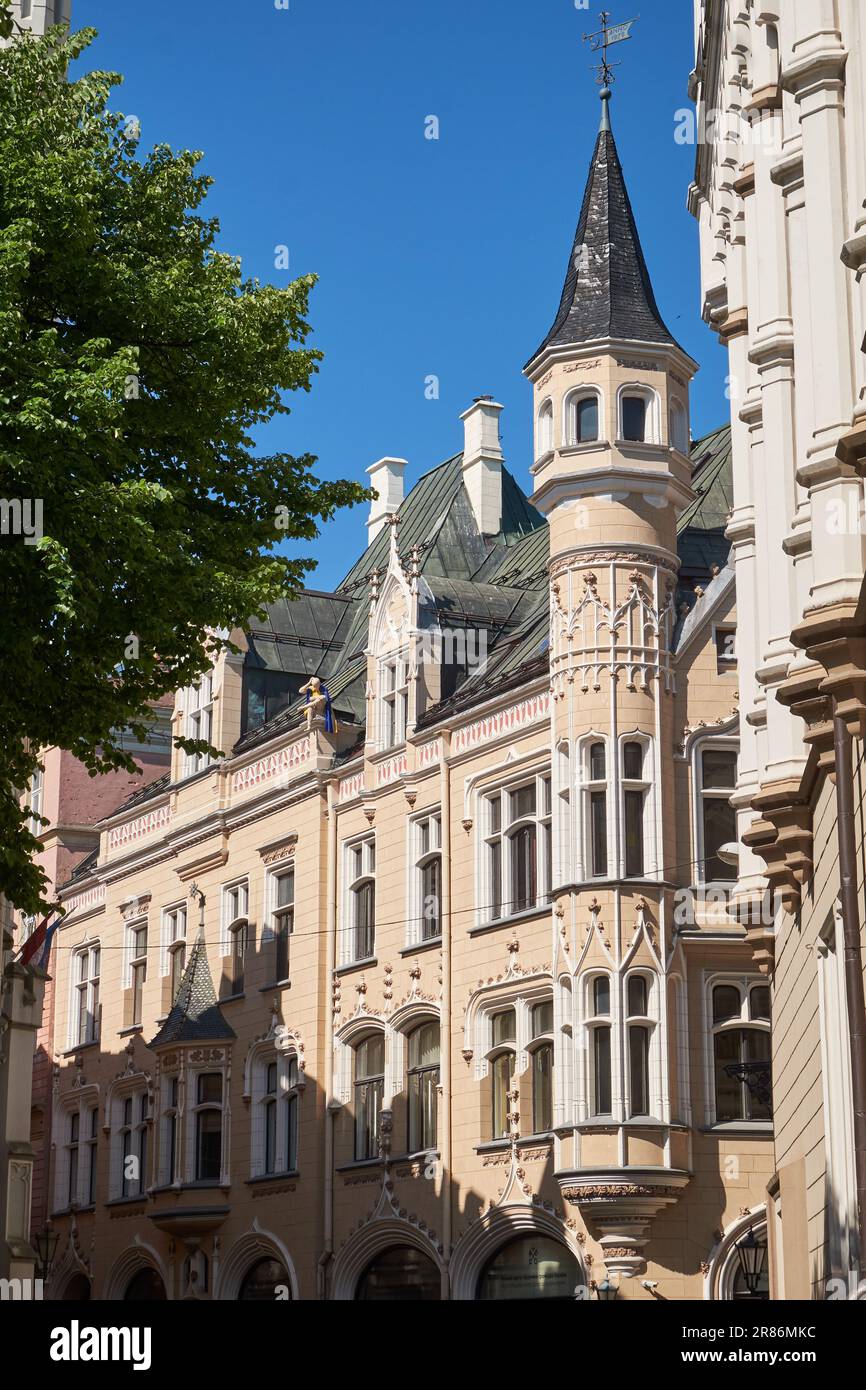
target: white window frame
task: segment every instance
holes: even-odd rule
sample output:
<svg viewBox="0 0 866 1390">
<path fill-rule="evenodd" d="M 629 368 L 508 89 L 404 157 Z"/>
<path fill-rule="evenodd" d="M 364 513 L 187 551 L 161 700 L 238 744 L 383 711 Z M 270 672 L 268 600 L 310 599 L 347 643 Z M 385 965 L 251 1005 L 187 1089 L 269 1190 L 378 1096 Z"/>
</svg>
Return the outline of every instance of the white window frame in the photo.
<svg viewBox="0 0 866 1390">
<path fill-rule="evenodd" d="M 259 1049 L 254 1057 L 251 1072 L 251 1178 L 271 1178 L 296 1173 L 298 1169 L 298 1150 L 300 1126 L 299 1111 L 303 1087 L 299 1056 L 295 1048 L 282 1050 L 269 1045 Z M 267 1156 L 267 1109 L 271 1104 L 276 1108 L 275 1133 L 275 1166 L 269 1171 L 266 1166 Z M 267 1072 L 270 1065 L 276 1065 L 276 1090 L 272 1101 L 267 1090 Z M 290 1123 L 294 1138 L 294 1154 L 290 1152 L 289 1135 Z"/>
<path fill-rule="evenodd" d="M 772 1131 L 773 1121 L 764 1119 L 738 1119 L 721 1121 L 717 1119 L 715 1077 L 715 1037 L 720 1032 L 750 1029 L 771 1035 L 771 1021 L 752 1020 L 750 1016 L 750 998 L 753 988 L 769 988 L 769 981 L 761 974 L 705 973 L 704 995 L 705 1121 L 708 1128 L 733 1129 L 741 1128 L 763 1132 Z M 731 986 L 740 992 L 740 1014 L 720 1024 L 714 1024 L 713 992 L 718 986 Z"/>
<path fill-rule="evenodd" d="M 374 831 L 345 842 L 343 848 L 343 928 L 340 957 L 341 966 L 358 964 L 375 959 L 376 943 L 375 917 L 378 910 L 378 895 L 376 889 L 376 837 Z M 372 954 L 364 957 L 358 956 L 355 951 L 357 890 L 367 883 L 372 883 L 374 896 L 373 944 Z"/>
<path fill-rule="evenodd" d="M 577 840 L 578 862 L 576 869 L 576 881 L 604 883 L 614 877 L 612 869 L 616 862 L 615 812 L 616 808 L 616 772 L 613 762 L 610 738 L 605 734 L 590 732 L 579 740 L 577 761 L 579 780 L 580 832 Z M 594 870 L 592 796 L 604 791 L 606 799 L 606 870 L 604 874 L 596 874 Z M 603 780 L 592 778 L 591 751 L 596 744 L 603 744 L 605 755 L 605 776 Z"/>
<path fill-rule="evenodd" d="M 221 886 L 221 954 L 224 960 L 230 957 L 231 963 L 230 977 L 232 984 L 232 992 L 228 997 L 237 997 L 244 989 L 236 990 L 237 979 L 235 965 L 238 933 L 244 934 L 243 968 L 243 985 L 245 989 L 247 956 L 250 948 L 249 898 L 249 879 L 244 877 Z M 266 894 L 269 885 L 266 880 Z"/>
<path fill-rule="evenodd" d="M 157 1182 L 160 1187 L 180 1187 L 182 1168 L 182 1130 L 184 1079 L 180 1070 L 162 1074 L 160 1089 L 158 1177 Z M 174 1132 L 173 1177 L 171 1171 L 171 1122 L 174 1118 Z M 177 1084 L 177 1101 L 172 1101 L 172 1087 Z"/>
<path fill-rule="evenodd" d="M 661 418 L 660 397 L 658 391 L 642 383 L 632 382 L 620 386 L 617 393 L 617 442 L 621 444 L 648 444 L 657 445 L 661 443 Z M 640 397 L 646 401 L 646 424 L 644 441 L 626 441 L 624 437 L 623 410 L 623 402 L 626 397 Z"/>
<path fill-rule="evenodd" d="M 672 396 L 669 403 L 669 444 L 677 452 L 686 457 L 690 455 L 689 425 L 689 419 L 687 407 L 679 396 Z"/>
<path fill-rule="evenodd" d="M 490 787 L 483 792 L 481 810 L 482 832 L 479 842 L 481 857 L 479 878 L 480 882 L 479 917 L 484 924 L 502 924 L 514 918 L 544 911 L 550 906 L 552 891 L 553 822 L 552 809 L 553 788 L 550 767 L 544 767 Z M 521 829 L 535 827 L 535 902 L 531 905 L 517 908 L 514 887 L 516 870 L 513 849 L 514 839 Z M 517 815 L 513 802 L 520 792 L 531 785 L 535 791 L 535 810 L 528 815 Z M 496 830 L 493 820 L 493 804 L 498 798 L 500 807 L 500 825 Z M 496 843 L 499 847 L 498 914 L 496 875 L 494 864 Z"/>
<path fill-rule="evenodd" d="M 580 1011 L 579 1026 L 583 1044 L 580 1050 L 582 1073 L 578 1096 L 577 1115 L 579 1121 L 611 1125 L 617 1122 L 620 1108 L 618 1085 L 620 1049 L 619 1040 L 619 1002 L 616 976 L 613 970 L 593 969 L 580 977 L 578 995 Z M 595 1082 L 595 1032 L 603 1027 L 610 1030 L 610 1085 L 611 1107 L 609 1111 L 600 1111 L 596 1109 Z M 599 979 L 606 979 L 609 990 L 609 1013 L 601 1014 L 595 1012 L 595 982 Z"/>
<path fill-rule="evenodd" d="M 56 1145 L 56 1152 L 52 1214 L 58 1214 L 72 1210 L 89 1210 L 95 1206 L 98 1177 L 99 1139 L 100 1130 L 98 1086 L 91 1086 L 66 1095 L 58 1101 L 55 1113 L 55 1132 L 62 1134 L 62 1138 Z M 70 1132 L 73 1115 L 78 1119 L 78 1137 L 74 1146 L 77 1150 L 77 1176 L 75 1196 L 70 1197 L 71 1156 L 72 1144 Z M 94 1200 L 90 1201 L 90 1178 L 92 1165 L 96 1165 L 94 1172 Z"/>
<path fill-rule="evenodd" d="M 133 1009 L 130 1021 L 133 1026 L 139 1026 L 143 1023 L 144 1001 L 144 991 L 147 980 L 148 942 L 148 917 L 142 917 L 125 924 L 124 981 L 124 988 L 135 993 L 137 976 L 141 975 L 139 1002 L 139 1018 L 135 1018 L 136 1010 L 135 1000 L 133 997 Z M 144 944 L 141 950 L 137 937 L 144 932 Z"/>
<path fill-rule="evenodd" d="M 535 457 L 537 461 L 553 452 L 555 446 L 554 435 L 554 414 L 552 398 L 546 398 L 539 407 L 536 418 L 536 442 Z"/>
<path fill-rule="evenodd" d="M 187 907 L 185 903 L 177 903 L 165 908 L 162 913 L 160 975 L 162 979 L 175 974 L 174 959 L 179 954 L 183 955 L 184 965 L 180 972 L 178 984 L 186 964 L 187 934 L 188 922 Z"/>
<path fill-rule="evenodd" d="M 725 735 L 707 735 L 696 740 L 692 748 L 691 763 L 693 794 L 693 831 L 695 848 L 694 887 L 720 888 L 729 893 L 736 881 L 735 877 L 723 879 L 708 879 L 705 874 L 704 816 L 703 812 L 704 802 L 707 797 L 730 802 L 731 797 L 735 794 L 739 763 L 739 744 L 737 738 Z M 737 767 L 735 771 L 734 787 L 727 789 L 703 788 L 703 752 L 714 750 L 732 752 L 737 756 Z M 735 828 L 736 832 L 736 814 L 735 810 Z"/>
<path fill-rule="evenodd" d="M 553 862 L 553 877 L 552 890 L 574 881 L 574 847 L 573 843 L 571 749 L 568 740 L 562 740 L 554 751 L 554 776 L 552 791 L 558 809 L 554 823 Z"/>
<path fill-rule="evenodd" d="M 410 887 L 407 921 L 406 947 L 431 944 L 441 940 L 442 914 L 441 888 L 443 850 L 441 836 L 441 812 L 439 808 L 431 808 L 411 818 L 408 824 L 408 880 Z M 439 862 L 440 879 L 439 930 L 435 935 L 425 935 L 427 905 L 424 890 L 424 870 L 436 858 Z M 426 850 L 424 844 L 425 826 L 427 830 L 428 840 Z"/>
<path fill-rule="evenodd" d="M 625 1119 L 629 1124 L 636 1121 L 663 1122 L 662 1101 L 659 1013 L 660 986 L 658 976 L 654 971 L 642 966 L 628 969 L 622 980 L 622 1009 L 625 1051 Z M 647 1112 L 632 1114 L 632 1086 L 630 1040 L 629 1035 L 632 1028 L 644 1028 L 648 1031 L 647 1046 Z M 645 980 L 647 1009 L 645 1014 L 631 1014 L 628 1000 L 629 982 L 633 977 Z"/>
<path fill-rule="evenodd" d="M 71 961 L 68 1040 L 69 1050 L 99 1041 L 101 1029 L 100 1014 L 100 986 L 101 954 L 100 941 L 96 939 L 82 944 L 72 951 Z M 85 1010 L 88 1021 L 84 1038 L 80 1036 L 79 1020 L 81 1015 L 79 999 L 82 992 L 86 992 Z M 84 980 L 79 978 L 79 960 L 87 957 L 87 969 Z M 94 954 L 96 958 L 96 968 L 94 971 Z"/>
<path fill-rule="evenodd" d="M 408 651 L 389 654 L 379 662 L 378 679 L 380 726 L 379 745 L 381 752 L 402 746 L 406 742 L 409 697 L 408 688 Z"/>
<path fill-rule="evenodd" d="M 597 386 L 585 385 L 574 389 L 566 394 L 563 400 L 562 429 L 563 447 L 567 449 L 598 447 L 604 438 L 603 394 Z M 577 417 L 579 403 L 593 398 L 597 403 L 598 417 L 598 432 L 595 440 L 581 441 L 577 439 Z"/>
<path fill-rule="evenodd" d="M 620 735 L 618 741 L 619 863 L 619 877 L 624 880 L 632 878 L 640 882 L 656 877 L 658 873 L 657 827 L 660 820 L 656 791 L 655 744 L 652 738 L 638 731 Z M 643 793 L 642 823 L 643 845 L 643 870 L 641 874 L 631 876 L 627 875 L 626 814 L 626 794 L 629 790 Z M 639 779 L 625 778 L 625 747 L 631 744 L 638 744 L 642 749 L 642 774 Z"/>
<path fill-rule="evenodd" d="M 146 1080 L 138 1078 L 133 1082 L 113 1092 L 110 1103 L 111 1123 L 110 1200 L 144 1200 L 148 1191 L 147 1174 L 148 1163 L 152 1162 L 150 1135 L 152 1124 L 152 1099 Z M 126 1191 L 127 1183 L 124 1177 L 125 1159 L 132 1156 L 139 1160 L 139 1176 L 137 1180 L 137 1191 Z M 125 1107 L 127 1101 L 131 1102 L 130 1120 L 127 1124 Z M 129 1152 L 124 1154 L 125 1138 L 129 1135 Z"/>
<path fill-rule="evenodd" d="M 31 777 L 28 802 L 30 811 L 29 828 L 31 834 L 38 837 L 42 832 L 44 828 L 39 818 L 42 814 L 44 795 L 44 769 L 40 766 L 35 769 Z"/>
<path fill-rule="evenodd" d="M 186 1108 L 184 1163 L 185 1181 L 188 1185 L 205 1187 L 224 1186 L 228 1183 L 228 1081 L 226 1066 L 218 1062 L 201 1064 L 188 1069 L 185 1080 Z M 220 1111 L 221 1121 L 220 1131 L 221 1141 L 221 1171 L 218 1179 L 198 1179 L 197 1174 L 197 1119 L 200 1112 Z M 222 1078 L 220 1102 L 198 1102 L 199 1080 L 201 1075 L 219 1074 Z"/>
<path fill-rule="evenodd" d="M 204 674 L 198 682 L 186 688 L 184 694 L 184 736 L 188 739 L 204 740 L 213 744 L 214 682 L 213 671 Z M 208 767 L 213 760 L 208 753 L 185 754 L 185 775 L 190 776 Z"/>
<path fill-rule="evenodd" d="M 296 895 L 297 879 L 294 860 L 290 859 L 268 871 L 266 885 L 267 916 L 264 930 L 262 934 L 262 945 L 269 943 L 273 953 L 273 969 L 270 969 L 268 984 L 282 984 L 288 981 L 291 969 L 291 946 L 296 908 Z M 287 919 L 289 924 L 286 936 L 285 951 L 286 972 L 281 979 L 277 978 L 276 963 L 276 951 L 280 919 Z M 279 883 L 285 879 L 290 879 L 292 884 L 291 902 L 278 907 Z"/>
</svg>

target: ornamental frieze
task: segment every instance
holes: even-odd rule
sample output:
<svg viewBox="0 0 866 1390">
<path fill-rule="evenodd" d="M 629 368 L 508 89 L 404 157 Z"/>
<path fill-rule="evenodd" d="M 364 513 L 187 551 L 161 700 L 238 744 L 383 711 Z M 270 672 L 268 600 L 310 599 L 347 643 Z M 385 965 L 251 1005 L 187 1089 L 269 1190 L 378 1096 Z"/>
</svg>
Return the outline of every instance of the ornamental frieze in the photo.
<svg viewBox="0 0 866 1390">
<path fill-rule="evenodd" d="M 107 843 L 109 851 L 134 843 L 168 825 L 172 817 L 169 803 L 165 804 L 134 819 L 108 830 Z"/>
<path fill-rule="evenodd" d="M 235 772 L 232 781 L 232 792 L 242 792 L 262 785 L 278 777 L 284 777 L 309 761 L 312 755 L 314 740 L 312 734 Z"/>
<path fill-rule="evenodd" d="M 550 691 L 544 691 L 506 709 L 477 720 L 455 732 L 452 742 L 452 751 L 457 754 L 496 738 L 506 735 L 537 721 L 548 718 L 550 714 Z"/>
</svg>

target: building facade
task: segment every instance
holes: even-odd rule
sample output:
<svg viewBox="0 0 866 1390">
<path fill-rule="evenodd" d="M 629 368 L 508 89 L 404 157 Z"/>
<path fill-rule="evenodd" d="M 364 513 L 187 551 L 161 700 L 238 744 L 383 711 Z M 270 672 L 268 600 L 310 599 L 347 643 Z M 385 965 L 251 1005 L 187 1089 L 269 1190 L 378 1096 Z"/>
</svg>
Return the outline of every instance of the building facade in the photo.
<svg viewBox="0 0 866 1390">
<path fill-rule="evenodd" d="M 101 821 L 99 846 L 61 890 L 66 914 L 57 942 L 51 1210 L 61 1236 L 50 1292 L 57 1299 L 424 1299 L 592 1298 L 600 1285 L 623 1298 L 738 1298 L 767 1291 L 745 1283 L 738 1251 L 743 1238 L 765 1245 L 767 1185 L 774 1168 L 768 1077 L 770 993 L 728 899 L 735 874 L 738 691 L 735 592 L 724 533 L 730 493 L 730 431 L 691 444 L 688 385 L 697 366 L 672 338 L 656 304 L 614 142 L 607 96 L 556 320 L 526 367 L 534 398 L 533 496 L 528 498 L 504 464 L 496 400 L 480 396 L 463 415 L 463 448 L 404 493 L 404 460 L 374 463 L 367 547 L 336 590 L 274 605 L 195 688 L 177 693 L 172 731 L 225 750 L 217 760 L 174 752 L 170 772 Z"/>
<path fill-rule="evenodd" d="M 773 1295 L 780 1298 L 856 1296 L 866 1250 L 866 1024 L 862 984 L 864 651 L 864 459 L 866 455 L 866 87 L 866 14 L 858 0 L 701 0 L 695 5 L 698 52 L 691 92 L 697 106 L 698 158 L 690 205 L 700 225 L 704 317 L 729 347 L 733 505 L 729 529 L 739 606 L 740 752 L 735 803 L 743 845 L 732 899 L 772 987 L 775 1150 L 770 1239 Z M 757 907 L 768 891 L 775 906 L 768 916 Z"/>
</svg>

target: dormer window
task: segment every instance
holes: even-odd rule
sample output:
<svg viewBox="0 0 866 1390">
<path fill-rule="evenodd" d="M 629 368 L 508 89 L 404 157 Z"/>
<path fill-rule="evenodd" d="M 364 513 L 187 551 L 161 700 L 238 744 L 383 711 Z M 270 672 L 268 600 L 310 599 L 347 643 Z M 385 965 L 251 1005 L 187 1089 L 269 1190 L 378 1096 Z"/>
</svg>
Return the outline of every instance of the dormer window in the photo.
<svg viewBox="0 0 866 1390">
<path fill-rule="evenodd" d="M 384 749 L 395 747 L 405 742 L 408 710 L 408 686 L 407 663 L 403 658 L 394 658 L 382 663 L 380 669 L 380 689 L 382 705 L 382 745 Z"/>
<path fill-rule="evenodd" d="M 565 436 L 568 444 L 574 446 L 599 441 L 599 399 L 596 392 L 574 392 L 566 399 L 565 418 Z"/>
<path fill-rule="evenodd" d="M 187 688 L 185 695 L 185 737 L 190 740 L 212 742 L 213 710 L 213 673 L 207 673 L 198 684 Z M 206 752 L 188 754 L 186 758 L 186 775 L 191 775 L 209 766 L 212 757 Z"/>
</svg>

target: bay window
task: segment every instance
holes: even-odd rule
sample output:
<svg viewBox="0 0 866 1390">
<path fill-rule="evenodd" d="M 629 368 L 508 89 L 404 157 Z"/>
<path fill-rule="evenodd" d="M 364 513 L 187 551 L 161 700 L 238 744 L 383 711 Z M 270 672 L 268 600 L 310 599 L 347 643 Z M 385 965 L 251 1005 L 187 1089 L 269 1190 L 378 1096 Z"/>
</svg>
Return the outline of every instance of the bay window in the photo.
<svg viewBox="0 0 866 1390">
<path fill-rule="evenodd" d="M 549 900 L 552 879 L 551 784 L 549 775 L 538 775 L 522 784 L 491 794 L 485 799 L 486 913 L 488 920 L 496 920 L 536 908 Z"/>
<path fill-rule="evenodd" d="M 770 992 L 768 986 L 739 981 L 715 984 L 711 996 L 715 1122 L 768 1121 L 772 1118 L 770 1091 L 771 1044 L 770 1039 Z"/>
</svg>

